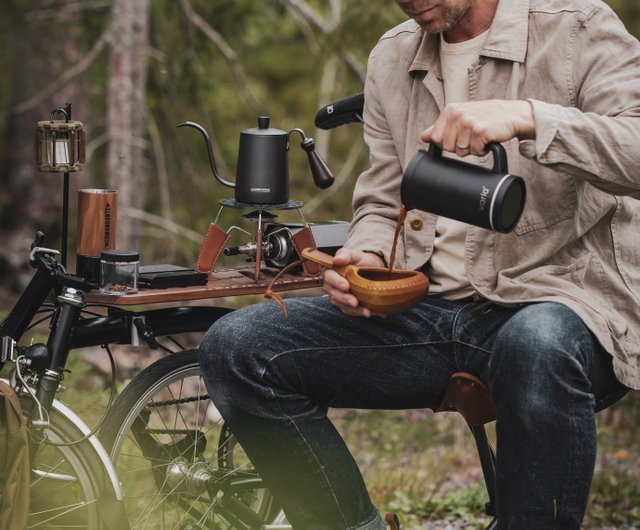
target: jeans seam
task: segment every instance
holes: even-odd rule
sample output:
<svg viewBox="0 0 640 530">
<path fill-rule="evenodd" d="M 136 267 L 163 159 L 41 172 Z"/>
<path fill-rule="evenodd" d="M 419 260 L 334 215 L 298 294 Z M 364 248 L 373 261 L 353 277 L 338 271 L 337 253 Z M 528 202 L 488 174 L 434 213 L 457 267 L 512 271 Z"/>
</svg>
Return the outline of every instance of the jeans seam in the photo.
<svg viewBox="0 0 640 530">
<path fill-rule="evenodd" d="M 466 308 L 475 306 L 472 304 L 465 304 L 457 310 L 451 324 L 450 333 L 451 340 L 452 346 L 452 352 L 454 361 L 456 366 L 460 366 L 460 345 L 467 345 L 456 338 L 456 329 L 460 318 L 462 313 Z"/>
<path fill-rule="evenodd" d="M 308 352 L 320 350 L 330 351 L 344 349 L 345 351 L 350 350 L 358 350 L 375 348 L 378 349 L 396 349 L 414 346 L 426 346 L 440 344 L 447 344 L 456 341 L 446 340 L 441 341 L 430 341 L 420 342 L 402 343 L 390 345 L 352 346 L 319 347 L 305 348 L 299 348 L 287 350 L 271 357 L 265 364 L 260 372 L 258 381 L 261 382 L 265 374 L 267 369 L 272 362 L 285 355 L 300 352 Z"/>
</svg>

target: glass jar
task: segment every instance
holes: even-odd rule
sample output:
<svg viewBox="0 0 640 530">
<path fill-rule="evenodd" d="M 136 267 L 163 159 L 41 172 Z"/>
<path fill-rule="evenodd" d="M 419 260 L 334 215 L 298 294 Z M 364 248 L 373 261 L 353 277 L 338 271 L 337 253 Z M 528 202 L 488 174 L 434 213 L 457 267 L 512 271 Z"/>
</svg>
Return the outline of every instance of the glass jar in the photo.
<svg viewBox="0 0 640 530">
<path fill-rule="evenodd" d="M 138 293 L 139 252 L 130 250 L 115 250 L 102 250 L 100 264 L 100 292 L 104 294 L 113 295 L 129 295 Z"/>
</svg>

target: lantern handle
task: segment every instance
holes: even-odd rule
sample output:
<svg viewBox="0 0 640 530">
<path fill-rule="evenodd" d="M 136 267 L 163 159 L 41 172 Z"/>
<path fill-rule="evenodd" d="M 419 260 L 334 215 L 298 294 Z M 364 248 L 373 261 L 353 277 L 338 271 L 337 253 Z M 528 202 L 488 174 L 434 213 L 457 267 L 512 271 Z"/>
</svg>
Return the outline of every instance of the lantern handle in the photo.
<svg viewBox="0 0 640 530">
<path fill-rule="evenodd" d="M 71 118 L 71 103 L 69 102 L 68 101 L 64 107 L 57 108 L 52 111 L 50 115 L 52 119 L 54 117 L 56 113 L 60 113 L 64 114 L 66 123 L 67 122 L 69 122 Z"/>
</svg>

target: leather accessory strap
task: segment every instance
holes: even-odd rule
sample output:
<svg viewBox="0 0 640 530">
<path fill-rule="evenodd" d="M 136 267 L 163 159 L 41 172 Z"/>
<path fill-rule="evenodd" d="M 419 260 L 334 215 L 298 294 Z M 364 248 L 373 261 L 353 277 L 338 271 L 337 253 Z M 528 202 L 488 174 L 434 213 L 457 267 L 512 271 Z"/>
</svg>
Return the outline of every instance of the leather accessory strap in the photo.
<svg viewBox="0 0 640 530">
<path fill-rule="evenodd" d="M 214 269 L 215 265 L 224 246 L 231 236 L 221 229 L 214 223 L 210 223 L 201 246 L 195 268 L 199 272 L 211 273 Z"/>
<path fill-rule="evenodd" d="M 385 521 L 389 526 L 389 530 L 400 530 L 400 524 L 399 519 L 396 514 L 387 512 L 385 515 Z"/>
<path fill-rule="evenodd" d="M 291 237 L 293 245 L 299 257 L 302 259 L 302 251 L 309 248 L 316 249 L 317 247 L 311 228 L 306 224 L 304 227 Z M 311 275 L 318 275 L 321 271 L 321 266 L 313 262 L 303 260 L 302 266 L 305 273 Z"/>
</svg>

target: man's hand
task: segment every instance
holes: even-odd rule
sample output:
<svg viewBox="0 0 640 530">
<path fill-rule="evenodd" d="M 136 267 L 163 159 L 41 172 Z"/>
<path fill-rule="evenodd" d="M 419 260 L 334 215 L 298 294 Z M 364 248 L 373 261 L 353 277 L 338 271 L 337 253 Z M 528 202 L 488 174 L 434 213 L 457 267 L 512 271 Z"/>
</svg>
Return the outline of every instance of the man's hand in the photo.
<svg viewBox="0 0 640 530">
<path fill-rule="evenodd" d="M 325 270 L 323 277 L 324 281 L 323 288 L 328 295 L 332 303 L 338 307 L 343 313 L 354 316 L 372 317 L 375 313 L 367 308 L 361 306 L 355 296 L 350 293 L 350 285 L 348 281 L 333 270 Z M 341 248 L 336 252 L 333 262 L 334 266 L 345 266 L 351 264 L 359 266 L 382 267 L 386 265 L 380 257 L 372 253 L 364 252 L 345 248 Z"/>
<path fill-rule="evenodd" d="M 424 142 L 434 142 L 446 151 L 455 153 L 459 156 L 475 155 L 482 156 L 486 153 L 485 147 L 490 141 L 504 142 L 516 137 L 521 140 L 530 139 L 535 139 L 535 123 L 532 106 L 528 101 L 510 100 L 486 100 L 484 101 L 472 101 L 447 105 L 434 124 L 422 133 L 421 138 Z"/>
</svg>

